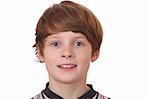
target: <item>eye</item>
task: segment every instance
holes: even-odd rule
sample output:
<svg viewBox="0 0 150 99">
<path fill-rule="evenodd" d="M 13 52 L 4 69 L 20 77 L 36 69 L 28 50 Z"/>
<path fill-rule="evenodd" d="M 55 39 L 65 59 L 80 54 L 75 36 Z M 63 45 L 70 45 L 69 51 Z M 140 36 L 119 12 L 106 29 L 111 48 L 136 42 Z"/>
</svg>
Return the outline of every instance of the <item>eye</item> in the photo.
<svg viewBox="0 0 150 99">
<path fill-rule="evenodd" d="M 81 47 L 84 46 L 84 43 L 79 41 L 77 41 L 73 44 L 77 47 Z"/>
<path fill-rule="evenodd" d="M 50 44 L 50 45 L 54 47 L 60 47 L 61 45 L 62 44 L 58 41 L 55 41 Z"/>
</svg>

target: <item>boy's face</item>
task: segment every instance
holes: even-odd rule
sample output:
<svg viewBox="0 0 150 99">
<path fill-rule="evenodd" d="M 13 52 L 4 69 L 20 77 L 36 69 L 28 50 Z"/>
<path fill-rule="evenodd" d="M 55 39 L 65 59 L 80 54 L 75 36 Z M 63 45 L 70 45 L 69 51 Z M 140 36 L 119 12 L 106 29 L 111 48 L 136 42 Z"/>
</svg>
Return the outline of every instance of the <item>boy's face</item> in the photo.
<svg viewBox="0 0 150 99">
<path fill-rule="evenodd" d="M 39 55 L 38 56 L 39 60 L 45 62 L 47 70 L 49 74 L 49 78 L 51 81 L 55 81 L 63 83 L 72 83 L 84 81 L 85 83 L 87 72 L 89 67 L 90 61 L 93 61 L 97 59 L 99 53 L 92 55 L 92 47 L 85 36 L 86 35 L 84 35 L 80 33 L 74 33 L 70 31 L 67 32 L 63 32 L 51 35 L 46 38 L 44 47 L 43 52 L 43 56 Z"/>
</svg>

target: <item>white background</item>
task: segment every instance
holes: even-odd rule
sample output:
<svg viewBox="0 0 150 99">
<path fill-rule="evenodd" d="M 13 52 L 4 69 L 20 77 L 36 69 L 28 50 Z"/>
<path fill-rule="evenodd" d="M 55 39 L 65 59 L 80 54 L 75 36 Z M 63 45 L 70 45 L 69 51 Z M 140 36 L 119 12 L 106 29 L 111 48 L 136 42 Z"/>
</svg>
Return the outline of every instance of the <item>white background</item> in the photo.
<svg viewBox="0 0 150 99">
<path fill-rule="evenodd" d="M 94 63 L 92 63 L 90 68 L 87 82 L 93 84 L 95 89 L 101 93 L 114 99 L 150 99 L 150 1 L 148 0 L 81 0 L 74 0 L 86 6 L 93 11 L 100 21 L 103 27 L 104 33 L 104 37 L 101 50 L 100 56 L 98 60 Z M 35 35 L 34 37 L 35 29 L 36 25 L 39 18 L 46 8 L 48 8 L 52 3 L 60 1 L 58 0 L 0 0 L 0 99 L 28 99 L 33 96 L 37 94 L 45 88 L 45 85 L 48 80 L 47 73 L 44 65 L 36 62 L 36 59 L 34 55 L 34 49 L 31 48 L 34 43 Z"/>
</svg>

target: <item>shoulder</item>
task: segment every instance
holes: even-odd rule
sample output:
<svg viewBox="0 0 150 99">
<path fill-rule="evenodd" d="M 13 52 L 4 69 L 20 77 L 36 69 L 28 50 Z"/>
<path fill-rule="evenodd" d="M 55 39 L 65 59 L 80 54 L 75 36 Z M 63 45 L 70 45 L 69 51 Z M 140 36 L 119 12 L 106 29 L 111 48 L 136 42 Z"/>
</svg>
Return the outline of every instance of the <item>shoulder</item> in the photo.
<svg viewBox="0 0 150 99">
<path fill-rule="evenodd" d="M 50 99 L 47 97 L 46 96 L 44 93 L 40 93 L 35 96 L 29 99 Z M 112 99 L 101 94 L 99 94 L 98 91 L 92 99 Z"/>
<path fill-rule="evenodd" d="M 45 97 L 43 93 L 40 93 L 35 96 L 29 99 L 45 99 Z"/>
<path fill-rule="evenodd" d="M 98 98 L 96 99 L 112 99 L 110 98 L 100 94 Z"/>
<path fill-rule="evenodd" d="M 105 96 L 97 92 L 96 95 L 91 99 L 112 99 L 110 98 Z"/>
<path fill-rule="evenodd" d="M 92 99 L 112 99 L 110 98 L 105 96 L 99 93 L 98 91 L 94 90 L 92 85 L 90 84 L 88 84 L 88 85 L 91 90 L 91 91 L 88 93 L 92 95 L 92 92 L 94 94 Z"/>
</svg>

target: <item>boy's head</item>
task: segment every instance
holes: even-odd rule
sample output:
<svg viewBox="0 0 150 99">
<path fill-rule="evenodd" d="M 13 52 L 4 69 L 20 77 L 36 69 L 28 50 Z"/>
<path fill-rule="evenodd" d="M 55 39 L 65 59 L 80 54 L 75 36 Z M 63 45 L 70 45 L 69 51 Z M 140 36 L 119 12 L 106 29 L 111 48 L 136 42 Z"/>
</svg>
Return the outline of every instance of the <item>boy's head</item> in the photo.
<svg viewBox="0 0 150 99">
<path fill-rule="evenodd" d="M 43 50 L 45 46 L 44 43 L 46 38 L 51 35 L 61 32 L 71 31 L 75 33 L 82 33 L 87 39 L 91 45 L 92 47 L 92 54 L 96 52 L 97 51 L 99 51 L 102 40 L 103 33 L 102 28 L 99 21 L 98 20 L 90 10 L 83 6 L 79 4 L 69 1 L 62 1 L 62 2 L 58 4 L 54 4 L 53 6 L 48 8 L 40 18 L 37 25 L 36 30 L 36 43 L 32 46 L 38 48 L 40 54 L 43 55 Z"/>
</svg>

